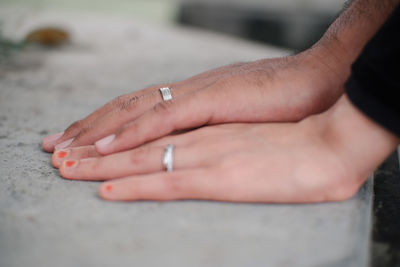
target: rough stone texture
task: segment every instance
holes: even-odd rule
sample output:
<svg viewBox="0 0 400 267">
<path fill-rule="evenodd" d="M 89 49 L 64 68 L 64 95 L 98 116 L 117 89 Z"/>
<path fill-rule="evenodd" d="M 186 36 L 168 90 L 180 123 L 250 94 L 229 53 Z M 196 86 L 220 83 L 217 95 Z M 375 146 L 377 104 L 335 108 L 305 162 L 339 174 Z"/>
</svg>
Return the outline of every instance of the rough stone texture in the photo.
<svg viewBox="0 0 400 267">
<path fill-rule="evenodd" d="M 39 143 L 44 135 L 62 130 L 69 123 L 82 117 L 114 96 L 142 88 L 146 85 L 177 80 L 216 66 L 234 62 L 281 55 L 282 51 L 215 35 L 175 28 L 147 25 L 132 21 L 48 12 L 32 12 L 28 10 L 0 8 L 0 16 L 4 21 L 4 34 L 18 41 L 32 28 L 49 23 L 65 26 L 72 33 L 73 43 L 61 49 L 48 50 L 33 48 L 14 53 L 0 71 L 0 267 L 39 266 L 225 266 L 333 266 L 368 266 L 372 180 L 370 180 L 354 198 L 345 202 L 307 205 L 237 204 L 201 201 L 114 203 L 103 201 L 97 197 L 98 182 L 64 181 L 50 164 L 50 155 L 42 152 Z"/>
</svg>

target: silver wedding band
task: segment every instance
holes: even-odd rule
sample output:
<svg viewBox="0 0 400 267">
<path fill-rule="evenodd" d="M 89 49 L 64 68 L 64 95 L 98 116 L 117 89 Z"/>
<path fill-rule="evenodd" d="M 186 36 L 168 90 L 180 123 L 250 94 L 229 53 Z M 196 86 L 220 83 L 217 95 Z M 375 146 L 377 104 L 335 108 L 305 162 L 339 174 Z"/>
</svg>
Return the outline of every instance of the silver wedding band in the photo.
<svg viewBox="0 0 400 267">
<path fill-rule="evenodd" d="M 163 164 L 167 172 L 172 172 L 173 170 L 174 152 L 174 145 L 172 144 L 170 144 L 165 147 L 163 159 Z"/>
<path fill-rule="evenodd" d="M 166 101 L 172 100 L 172 98 L 171 89 L 168 87 L 164 87 L 159 89 L 161 93 L 163 100 Z"/>
</svg>

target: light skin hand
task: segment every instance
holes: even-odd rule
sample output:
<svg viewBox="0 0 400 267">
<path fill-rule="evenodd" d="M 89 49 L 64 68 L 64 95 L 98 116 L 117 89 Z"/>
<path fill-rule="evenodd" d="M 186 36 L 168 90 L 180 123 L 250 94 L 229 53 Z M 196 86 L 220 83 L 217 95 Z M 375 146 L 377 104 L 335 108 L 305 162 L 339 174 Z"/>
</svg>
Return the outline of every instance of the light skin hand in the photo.
<svg viewBox="0 0 400 267">
<path fill-rule="evenodd" d="M 205 127 L 183 134 L 165 137 L 131 150 L 104 156 L 86 157 L 87 151 L 93 151 L 93 147 L 69 149 L 76 155 L 63 162 L 60 167 L 60 173 L 64 178 L 77 180 L 109 180 L 100 186 L 99 192 L 101 197 L 108 200 L 157 200 L 200 199 L 241 202 L 262 202 L 297 203 L 345 200 L 354 195 L 374 168 L 400 143 L 398 138 L 369 119 L 359 111 L 343 96 L 330 110 L 295 123 L 245 124 L 228 124 Z M 161 161 L 164 146 L 171 143 L 175 145 L 175 170 L 170 173 L 164 172 Z"/>
</svg>

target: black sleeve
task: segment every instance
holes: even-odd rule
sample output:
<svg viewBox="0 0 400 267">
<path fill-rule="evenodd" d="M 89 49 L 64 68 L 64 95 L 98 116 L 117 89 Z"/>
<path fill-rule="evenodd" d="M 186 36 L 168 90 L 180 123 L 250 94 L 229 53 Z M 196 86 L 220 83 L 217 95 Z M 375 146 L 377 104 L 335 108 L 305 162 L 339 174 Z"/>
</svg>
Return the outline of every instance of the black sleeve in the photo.
<svg viewBox="0 0 400 267">
<path fill-rule="evenodd" d="M 365 114 L 372 119 L 395 134 L 400 136 L 400 6 L 398 6 L 391 16 L 377 33 L 366 46 L 360 56 L 352 66 L 352 72 L 351 76 L 345 85 L 347 94 L 351 102 Z"/>
</svg>

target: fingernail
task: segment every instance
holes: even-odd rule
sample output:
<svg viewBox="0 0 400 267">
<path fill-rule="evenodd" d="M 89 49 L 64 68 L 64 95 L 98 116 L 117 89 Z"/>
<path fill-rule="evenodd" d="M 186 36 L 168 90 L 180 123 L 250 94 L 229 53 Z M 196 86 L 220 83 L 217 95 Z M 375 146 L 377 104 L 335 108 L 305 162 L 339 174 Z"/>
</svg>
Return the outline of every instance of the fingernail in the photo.
<svg viewBox="0 0 400 267">
<path fill-rule="evenodd" d="M 67 147 L 73 142 L 74 138 L 70 138 L 72 139 L 69 139 L 55 146 L 55 150 L 59 150 L 63 149 Z"/>
<path fill-rule="evenodd" d="M 50 143 L 55 141 L 62 137 L 64 134 L 64 132 L 59 132 L 61 133 L 57 133 L 43 138 L 43 143 Z"/>
<path fill-rule="evenodd" d="M 64 165 L 69 168 L 74 167 L 77 165 L 77 161 L 71 160 L 66 160 L 68 161 L 64 161 Z"/>
<path fill-rule="evenodd" d="M 57 153 L 57 157 L 61 159 L 66 157 L 68 155 L 68 151 L 62 150 L 63 151 L 58 151 Z"/>
<path fill-rule="evenodd" d="M 101 197 L 106 200 L 112 200 L 112 197 L 114 188 L 112 184 L 108 184 L 104 183 L 99 187 L 99 191 L 98 192 L 100 196 Z"/>
<path fill-rule="evenodd" d="M 107 192 L 111 192 L 113 190 L 113 186 L 110 184 L 108 185 L 106 185 L 105 188 Z"/>
<path fill-rule="evenodd" d="M 111 134 L 113 135 L 110 135 L 102 139 L 101 139 L 95 143 L 96 147 L 100 148 L 101 149 L 107 147 L 115 138 L 115 134 Z"/>
</svg>

